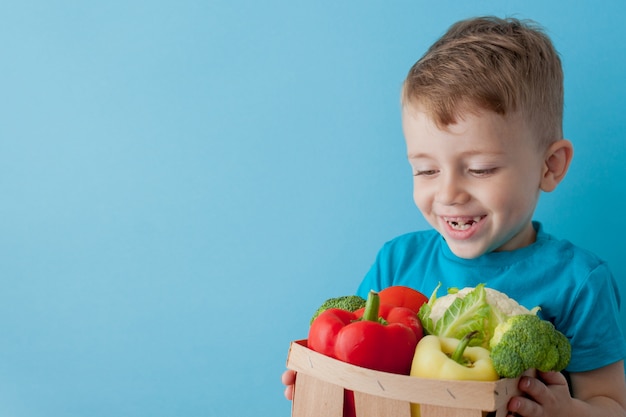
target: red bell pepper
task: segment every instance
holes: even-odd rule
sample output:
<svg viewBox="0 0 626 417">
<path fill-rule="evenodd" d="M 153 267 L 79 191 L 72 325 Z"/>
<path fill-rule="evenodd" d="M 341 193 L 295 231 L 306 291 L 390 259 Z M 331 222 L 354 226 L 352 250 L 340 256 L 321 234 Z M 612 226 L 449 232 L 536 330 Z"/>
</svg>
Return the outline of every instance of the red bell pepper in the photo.
<svg viewBox="0 0 626 417">
<path fill-rule="evenodd" d="M 383 304 L 381 298 L 381 304 L 379 304 L 379 311 L 378 315 L 380 320 L 393 323 L 402 323 L 408 326 L 413 330 L 417 337 L 418 342 L 423 336 L 423 328 L 417 315 L 412 308 L 401 306 L 397 306 L 389 304 Z M 364 307 L 353 312 L 359 319 L 361 319 L 365 311 L 365 307 Z"/>
<path fill-rule="evenodd" d="M 415 289 L 404 286 L 396 285 L 387 287 L 379 291 L 380 300 L 381 304 L 390 304 L 390 305 L 407 307 L 413 310 L 417 314 L 423 304 L 429 301 L 428 297 Z"/>
<path fill-rule="evenodd" d="M 345 362 L 370 369 L 399 374 L 409 374 L 416 345 L 423 334 L 422 328 L 418 318 L 412 310 L 405 307 L 385 306 L 379 315 L 380 300 L 377 292 L 371 291 L 368 297 L 365 309 L 362 316 L 340 309 L 329 309 L 320 314 L 311 325 L 308 338 L 308 347 L 318 352 Z"/>
</svg>

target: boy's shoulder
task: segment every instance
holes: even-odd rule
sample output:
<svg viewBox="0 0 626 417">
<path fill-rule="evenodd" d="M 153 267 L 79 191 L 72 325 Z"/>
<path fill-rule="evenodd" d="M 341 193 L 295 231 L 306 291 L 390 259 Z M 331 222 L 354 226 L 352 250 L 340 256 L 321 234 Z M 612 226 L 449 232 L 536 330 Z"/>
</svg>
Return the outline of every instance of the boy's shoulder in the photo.
<svg viewBox="0 0 626 417">
<path fill-rule="evenodd" d="M 558 257 L 562 259 L 587 265 L 592 268 L 595 266 L 606 263 L 596 253 L 577 245 L 566 239 L 559 238 L 546 232 L 540 223 L 535 223 L 537 231 L 537 235 L 536 248 L 536 252 L 541 252 L 547 257 Z"/>
</svg>

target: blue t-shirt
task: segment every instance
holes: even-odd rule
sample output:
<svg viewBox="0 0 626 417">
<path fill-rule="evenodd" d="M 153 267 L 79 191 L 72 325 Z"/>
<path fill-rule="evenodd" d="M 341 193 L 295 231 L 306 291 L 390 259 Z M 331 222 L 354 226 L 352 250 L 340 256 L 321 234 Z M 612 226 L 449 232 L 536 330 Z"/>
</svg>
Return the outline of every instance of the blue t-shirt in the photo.
<svg viewBox="0 0 626 417">
<path fill-rule="evenodd" d="M 379 290 L 392 285 L 402 285 L 411 287 L 429 296 L 441 281 L 439 296 L 444 295 L 447 288 L 456 287 L 460 289 L 484 283 L 489 287 L 503 292 L 527 308 L 541 307 L 540 315 L 568 337 L 572 345 L 572 358 L 567 370 L 572 373 L 596 369 L 618 361 L 626 357 L 626 341 L 623 336 L 619 316 L 620 297 L 615 280 L 606 263 L 593 254 L 580 248 L 565 240 L 559 240 L 544 232 L 540 224 L 535 222 L 537 237 L 535 243 L 514 251 L 491 252 L 474 259 L 462 259 L 453 254 L 440 234 L 433 230 L 409 233 L 398 237 L 386 243 L 378 254 L 375 262 L 358 288 L 357 294 L 365 298 L 370 289 Z"/>
</svg>

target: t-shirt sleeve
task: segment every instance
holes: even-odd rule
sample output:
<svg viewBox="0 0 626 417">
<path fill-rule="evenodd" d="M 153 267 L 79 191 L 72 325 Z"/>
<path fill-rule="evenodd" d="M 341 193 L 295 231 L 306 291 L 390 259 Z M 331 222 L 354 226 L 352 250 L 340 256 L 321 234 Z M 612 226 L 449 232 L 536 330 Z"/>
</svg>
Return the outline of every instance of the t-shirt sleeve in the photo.
<svg viewBox="0 0 626 417">
<path fill-rule="evenodd" d="M 391 285 L 390 283 L 393 278 L 389 272 L 391 268 L 390 265 L 391 261 L 390 256 L 390 244 L 386 243 L 378 253 L 373 264 L 358 287 L 356 294 L 366 299 L 371 290 L 379 291 Z"/>
<path fill-rule="evenodd" d="M 581 372 L 599 368 L 614 363 L 626 357 L 626 344 L 619 315 L 620 301 L 619 291 L 614 278 L 606 264 L 602 263 L 591 271 L 585 283 L 575 296 L 571 312 L 563 323 L 556 323 L 557 327 L 562 329 L 572 344 L 572 357 L 567 370 L 571 372 Z"/>
</svg>

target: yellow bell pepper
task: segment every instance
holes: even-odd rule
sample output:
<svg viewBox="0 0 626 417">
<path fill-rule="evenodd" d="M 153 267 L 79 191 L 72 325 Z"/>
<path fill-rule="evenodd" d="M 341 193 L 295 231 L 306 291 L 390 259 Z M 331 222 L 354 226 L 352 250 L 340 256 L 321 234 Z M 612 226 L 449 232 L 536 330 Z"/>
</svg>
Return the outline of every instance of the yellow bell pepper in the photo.
<svg viewBox="0 0 626 417">
<path fill-rule="evenodd" d="M 498 380 L 499 376 L 494 369 L 490 356 L 490 351 L 480 346 L 471 347 L 467 346 L 473 334 L 469 334 L 461 340 L 433 335 L 424 336 L 419 342 L 414 354 L 410 375 L 418 377 L 445 380 L 462 380 L 491 381 Z M 420 417 L 419 404 L 411 404 L 412 417 Z"/>
<path fill-rule="evenodd" d="M 498 380 L 499 377 L 494 368 L 491 360 L 489 350 L 478 346 L 474 347 L 467 347 L 463 350 L 461 363 L 457 362 L 452 356 L 461 341 L 457 339 L 427 335 L 422 338 L 416 347 L 410 375 L 426 378 L 449 380 L 465 380 L 488 381 Z"/>
</svg>

